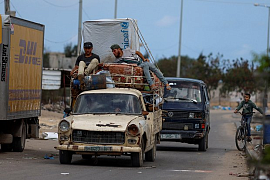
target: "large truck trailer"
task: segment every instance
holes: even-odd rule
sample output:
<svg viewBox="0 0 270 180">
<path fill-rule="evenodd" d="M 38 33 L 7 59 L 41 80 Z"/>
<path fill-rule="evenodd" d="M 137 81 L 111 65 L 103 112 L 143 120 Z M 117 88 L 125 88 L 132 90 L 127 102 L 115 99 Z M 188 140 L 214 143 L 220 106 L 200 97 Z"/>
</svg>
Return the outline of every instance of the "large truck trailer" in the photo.
<svg viewBox="0 0 270 180">
<path fill-rule="evenodd" d="M 1 26 L 0 31 L 0 61 L 1 65 L 0 98 L 1 105 L 0 112 L 0 142 L 2 151 L 10 151 L 21 152 L 24 150 L 26 138 L 34 138 L 39 136 L 39 121 L 38 117 L 41 113 L 42 75 L 44 41 L 44 32 L 45 26 L 41 24 L 36 23 L 8 15 L 0 15 Z"/>
</svg>

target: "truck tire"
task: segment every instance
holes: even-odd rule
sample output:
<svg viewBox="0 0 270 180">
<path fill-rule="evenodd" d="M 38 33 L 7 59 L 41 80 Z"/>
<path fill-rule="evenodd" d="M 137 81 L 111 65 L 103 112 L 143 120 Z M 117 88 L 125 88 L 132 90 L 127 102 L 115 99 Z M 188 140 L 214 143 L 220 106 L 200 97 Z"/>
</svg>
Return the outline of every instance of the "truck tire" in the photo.
<svg viewBox="0 0 270 180">
<path fill-rule="evenodd" d="M 141 167 L 143 165 L 144 155 L 144 140 L 142 137 L 141 145 L 142 143 L 141 148 L 141 152 L 137 153 L 136 151 L 136 153 L 132 153 L 131 156 L 132 166 L 135 167 Z"/>
<path fill-rule="evenodd" d="M 12 150 L 12 144 L 1 144 L 1 151 L 4 152 L 11 152 Z"/>
<path fill-rule="evenodd" d="M 206 150 L 208 146 L 208 131 L 203 138 L 199 141 L 199 146 L 198 150 L 201 151 L 206 151 Z"/>
<path fill-rule="evenodd" d="M 156 147 L 157 137 L 155 136 L 154 144 L 153 148 L 149 151 L 145 153 L 145 160 L 147 161 L 154 162 L 156 158 Z"/>
<path fill-rule="evenodd" d="M 60 150 L 59 151 L 59 160 L 61 164 L 70 164 L 72 160 L 72 153 L 70 151 Z"/>
<path fill-rule="evenodd" d="M 12 144 L 14 153 L 15 152 L 21 152 L 23 151 L 25 147 L 26 135 L 26 126 L 24 122 L 23 121 L 22 128 L 22 132 L 21 137 L 13 137 L 13 142 Z"/>
</svg>

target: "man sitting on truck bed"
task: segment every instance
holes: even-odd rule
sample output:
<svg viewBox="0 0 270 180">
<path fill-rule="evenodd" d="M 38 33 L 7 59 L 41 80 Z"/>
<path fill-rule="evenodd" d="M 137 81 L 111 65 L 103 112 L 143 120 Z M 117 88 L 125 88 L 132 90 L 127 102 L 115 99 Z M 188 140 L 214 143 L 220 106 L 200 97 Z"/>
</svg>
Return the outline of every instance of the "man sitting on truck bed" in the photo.
<svg viewBox="0 0 270 180">
<path fill-rule="evenodd" d="M 76 61 L 75 66 L 70 73 L 71 77 L 74 74 L 75 70 L 79 69 L 78 70 L 78 81 L 79 79 L 81 86 L 83 83 L 84 74 L 88 76 L 93 70 L 97 70 L 98 65 L 100 62 L 100 57 L 92 52 L 93 48 L 93 44 L 90 42 L 85 42 L 84 45 L 84 49 L 85 53 L 79 56 L 78 57 Z"/>
<path fill-rule="evenodd" d="M 149 69 L 150 70 L 155 74 L 166 87 L 167 90 L 171 90 L 171 88 L 168 83 L 167 81 L 159 70 L 160 69 L 157 69 L 155 65 L 149 62 L 149 60 L 145 58 L 144 57 L 141 52 L 133 50 L 129 48 L 122 50 L 122 48 L 117 44 L 115 44 L 111 46 L 111 49 L 116 59 L 114 62 L 119 63 L 132 63 L 136 62 L 136 64 L 143 68 L 144 74 L 148 83 L 149 83 L 151 89 L 155 89 L 156 88 L 151 78 Z M 139 61 L 139 57 L 140 57 L 143 62 Z"/>
</svg>

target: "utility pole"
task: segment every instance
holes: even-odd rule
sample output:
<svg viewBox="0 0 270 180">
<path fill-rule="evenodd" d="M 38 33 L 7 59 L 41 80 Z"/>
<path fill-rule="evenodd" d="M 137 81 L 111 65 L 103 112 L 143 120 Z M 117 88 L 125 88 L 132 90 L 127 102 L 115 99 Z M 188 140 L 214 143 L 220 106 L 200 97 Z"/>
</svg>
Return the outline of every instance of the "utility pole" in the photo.
<svg viewBox="0 0 270 180">
<path fill-rule="evenodd" d="M 117 17 L 117 0 L 115 0 L 115 5 L 114 18 L 115 20 Z"/>
<path fill-rule="evenodd" d="M 5 13 L 6 15 L 10 15 L 10 0 L 6 0 L 4 1 L 5 5 Z"/>
<path fill-rule="evenodd" d="M 181 7 L 180 18 L 180 22 L 179 37 L 179 45 L 178 54 L 177 69 L 177 77 L 180 77 L 181 61 L 181 42 L 182 28 L 182 24 L 183 8 L 183 1 L 185 0 L 181 0 Z"/>
<path fill-rule="evenodd" d="M 77 52 L 77 56 L 81 55 L 80 54 L 81 49 L 81 45 L 82 37 L 81 38 L 82 34 L 81 35 L 82 27 L 82 0 L 79 0 L 79 13 L 78 28 L 78 37 Z"/>
</svg>

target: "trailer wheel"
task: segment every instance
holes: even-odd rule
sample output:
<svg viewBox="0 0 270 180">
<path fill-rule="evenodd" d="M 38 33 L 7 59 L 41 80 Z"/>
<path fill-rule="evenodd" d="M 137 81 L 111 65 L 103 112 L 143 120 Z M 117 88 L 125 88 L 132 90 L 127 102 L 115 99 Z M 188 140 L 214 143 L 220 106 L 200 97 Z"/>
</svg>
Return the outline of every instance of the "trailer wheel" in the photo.
<svg viewBox="0 0 270 180">
<path fill-rule="evenodd" d="M 15 152 L 21 152 L 23 151 L 25 147 L 26 135 L 26 126 L 24 122 L 23 121 L 22 128 L 22 133 L 21 137 L 13 137 L 13 142 L 12 144 L 14 153 Z"/>
<path fill-rule="evenodd" d="M 70 164 L 72 160 L 72 153 L 70 151 L 60 150 L 59 151 L 59 159 L 61 164 Z"/>
</svg>

